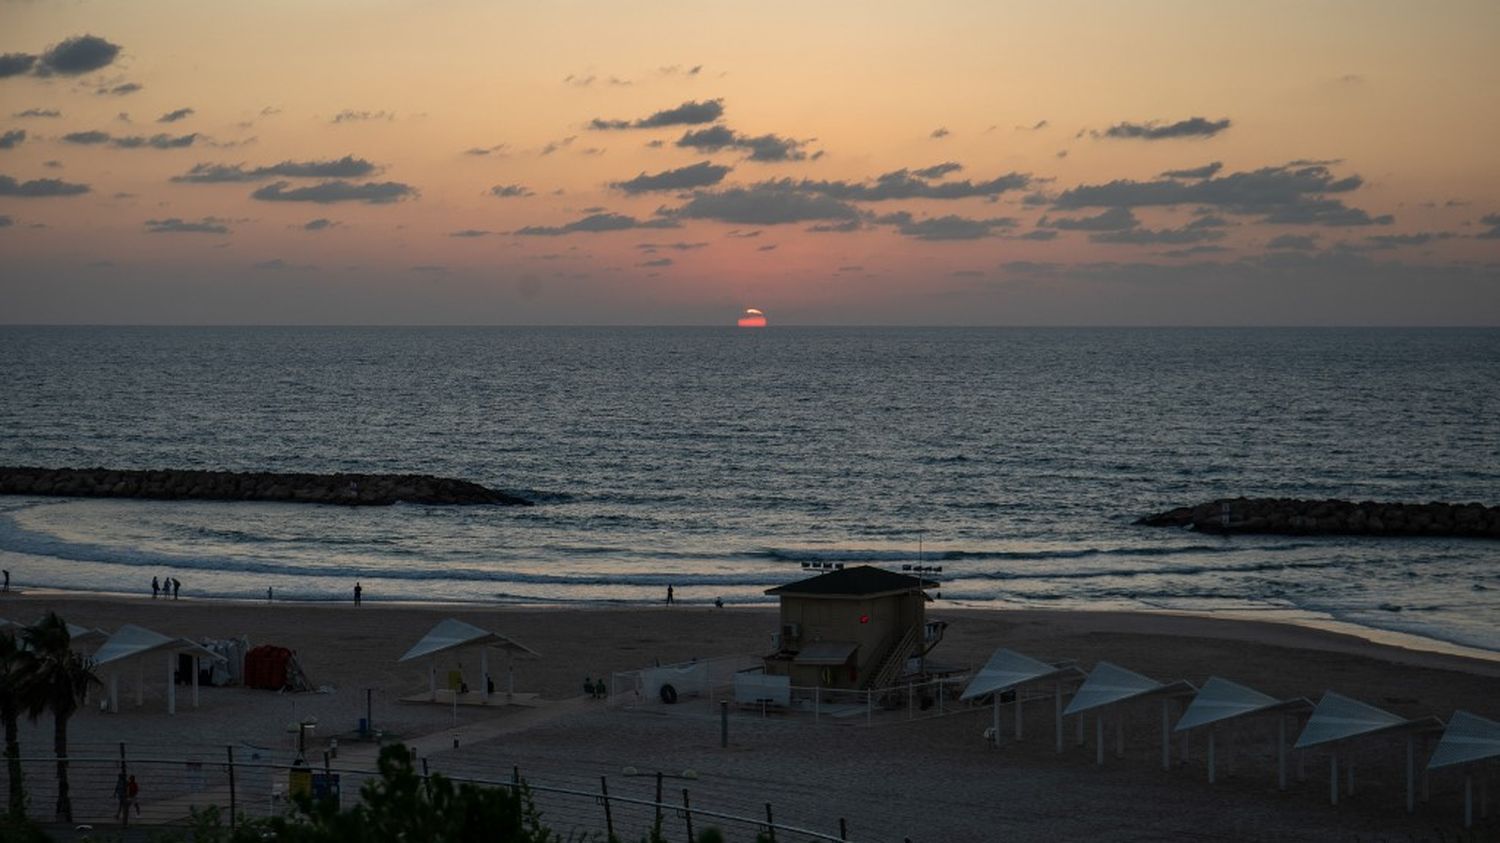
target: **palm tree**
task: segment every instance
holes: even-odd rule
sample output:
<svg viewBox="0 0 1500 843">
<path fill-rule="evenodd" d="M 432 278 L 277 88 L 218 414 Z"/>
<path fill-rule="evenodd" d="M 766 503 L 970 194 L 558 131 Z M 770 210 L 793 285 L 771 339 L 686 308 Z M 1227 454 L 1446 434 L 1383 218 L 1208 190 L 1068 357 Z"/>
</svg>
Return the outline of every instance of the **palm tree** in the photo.
<svg viewBox="0 0 1500 843">
<path fill-rule="evenodd" d="M 54 721 L 54 752 L 56 757 L 58 785 L 56 816 L 70 822 L 73 818 L 68 784 L 67 731 L 68 720 L 77 711 L 90 683 L 100 683 L 93 671 L 91 660 L 71 649 L 67 624 L 52 611 L 40 621 L 22 631 L 22 639 L 30 654 L 24 666 L 20 690 L 21 702 L 29 719 L 35 722 L 43 712 L 51 711 Z"/>
<path fill-rule="evenodd" d="M 20 706 L 18 687 L 26 654 L 12 630 L 0 630 L 0 718 L 4 724 L 5 756 L 9 783 L 8 809 L 12 817 L 19 818 L 25 814 L 25 796 L 18 739 Z"/>
</svg>

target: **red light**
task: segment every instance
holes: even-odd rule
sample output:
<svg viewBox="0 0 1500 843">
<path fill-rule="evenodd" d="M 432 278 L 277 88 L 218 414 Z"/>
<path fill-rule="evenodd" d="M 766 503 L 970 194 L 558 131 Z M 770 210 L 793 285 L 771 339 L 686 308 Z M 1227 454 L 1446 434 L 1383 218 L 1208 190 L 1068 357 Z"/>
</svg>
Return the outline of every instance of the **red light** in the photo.
<svg viewBox="0 0 1500 843">
<path fill-rule="evenodd" d="M 859 623 L 863 624 L 867 624 L 871 617 L 867 614 L 862 614 L 859 618 Z"/>
</svg>

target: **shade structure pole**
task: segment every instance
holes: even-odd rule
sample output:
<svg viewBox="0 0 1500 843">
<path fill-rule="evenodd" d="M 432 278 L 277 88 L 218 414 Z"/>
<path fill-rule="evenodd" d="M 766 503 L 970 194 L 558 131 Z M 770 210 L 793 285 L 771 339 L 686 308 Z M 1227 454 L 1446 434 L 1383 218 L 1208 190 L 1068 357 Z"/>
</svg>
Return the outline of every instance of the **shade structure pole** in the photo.
<svg viewBox="0 0 1500 843">
<path fill-rule="evenodd" d="M 1287 756 L 1286 733 L 1286 721 L 1284 717 L 1278 717 L 1278 790 L 1283 791 L 1287 790 Z"/>
<path fill-rule="evenodd" d="M 1161 708 L 1162 744 L 1162 768 L 1165 772 L 1171 769 L 1170 750 L 1169 700 L 1163 698 Z"/>
<path fill-rule="evenodd" d="M 174 662 L 176 661 L 176 654 L 170 651 L 166 654 L 167 700 L 167 709 L 169 714 L 175 714 L 176 703 Z"/>
<path fill-rule="evenodd" d="M 1216 782 L 1216 738 L 1214 728 L 1210 726 L 1208 732 L 1207 759 L 1208 782 L 1212 784 Z"/>
<path fill-rule="evenodd" d="M 1022 740 L 1023 718 L 1022 699 L 1019 687 L 1014 690 L 1015 697 L 1014 702 L 1015 707 L 1014 718 L 1015 722 L 1014 739 L 1018 742 Z"/>
<path fill-rule="evenodd" d="M 1055 686 L 1054 703 L 1055 725 L 1056 753 L 1062 753 L 1064 740 L 1063 733 L 1062 694 L 1062 685 L 1059 681 Z"/>
<path fill-rule="evenodd" d="M 429 674 L 430 698 L 432 702 L 436 702 L 436 677 L 435 658 L 429 658 Z"/>
<path fill-rule="evenodd" d="M 481 647 L 481 665 L 480 688 L 481 699 L 487 704 L 489 697 L 488 689 L 489 687 L 489 677 L 487 656 L 488 652 L 488 647 Z"/>
<path fill-rule="evenodd" d="M 119 670 L 115 669 L 110 672 L 110 676 L 109 695 L 110 693 L 109 705 L 111 713 L 118 713 L 119 709 L 118 699 L 119 685 Z"/>
<path fill-rule="evenodd" d="M 1406 756 L 1406 772 L 1407 776 L 1406 805 L 1408 813 L 1414 813 L 1415 805 L 1416 780 L 1415 771 L 1415 733 L 1409 733 L 1407 737 Z"/>
<path fill-rule="evenodd" d="M 194 708 L 198 708 L 200 703 L 199 681 L 200 665 L 199 657 L 195 655 L 193 658 L 192 687 L 192 702 Z"/>
<path fill-rule="evenodd" d="M 1330 796 L 1331 804 L 1338 805 L 1339 789 L 1338 762 L 1336 751 L 1330 752 Z"/>
<path fill-rule="evenodd" d="M 137 668 L 136 703 L 138 707 L 143 706 L 144 702 L 144 684 L 145 680 L 144 665 L 144 656 L 136 660 Z"/>
<path fill-rule="evenodd" d="M 1124 758 L 1124 716 L 1123 711 L 1117 712 L 1116 719 L 1116 758 Z"/>
<path fill-rule="evenodd" d="M 1467 770 L 1465 773 L 1464 796 L 1464 828 L 1472 828 L 1473 822 L 1473 789 L 1472 772 Z"/>
<path fill-rule="evenodd" d="M 1098 766 L 1103 766 L 1105 753 L 1105 734 L 1104 715 L 1101 711 L 1096 717 L 1096 762 Z"/>
<path fill-rule="evenodd" d="M 1346 762 L 1347 795 L 1352 797 L 1355 793 L 1355 764 L 1352 759 Z"/>
<path fill-rule="evenodd" d="M 1000 725 L 1000 694 L 998 690 L 993 694 L 992 709 L 992 744 L 995 749 L 999 749 L 1001 740 Z"/>
<path fill-rule="evenodd" d="M 1084 717 L 1080 712 L 1075 722 L 1075 736 L 1076 746 L 1081 747 L 1085 746 L 1085 728 Z"/>
</svg>

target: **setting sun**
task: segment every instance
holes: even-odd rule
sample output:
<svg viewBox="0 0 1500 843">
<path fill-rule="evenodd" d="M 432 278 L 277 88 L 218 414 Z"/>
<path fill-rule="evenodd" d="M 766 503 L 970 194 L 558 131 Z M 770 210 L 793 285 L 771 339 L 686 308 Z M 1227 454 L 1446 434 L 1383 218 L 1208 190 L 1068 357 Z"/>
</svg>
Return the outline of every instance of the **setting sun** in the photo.
<svg viewBox="0 0 1500 843">
<path fill-rule="evenodd" d="M 768 323 L 764 314 L 761 310 L 754 308 L 747 308 L 737 322 L 739 327 L 758 328 L 766 327 Z"/>
</svg>

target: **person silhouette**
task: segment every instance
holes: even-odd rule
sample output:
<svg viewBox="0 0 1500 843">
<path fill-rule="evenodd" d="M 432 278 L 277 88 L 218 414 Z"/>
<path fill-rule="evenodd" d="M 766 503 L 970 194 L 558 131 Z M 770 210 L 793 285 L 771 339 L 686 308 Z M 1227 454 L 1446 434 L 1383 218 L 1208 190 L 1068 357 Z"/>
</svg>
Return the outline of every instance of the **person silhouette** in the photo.
<svg viewBox="0 0 1500 843">
<path fill-rule="evenodd" d="M 151 581 L 152 595 L 153 599 L 157 599 L 160 589 L 159 582 L 157 577 L 153 576 L 152 583 Z"/>
<path fill-rule="evenodd" d="M 674 589 L 672 585 L 669 585 L 667 589 L 666 605 L 673 605 L 674 601 Z"/>
<path fill-rule="evenodd" d="M 361 604 L 362 596 L 362 585 L 357 581 L 353 590 L 354 604 L 357 606 Z"/>
</svg>

